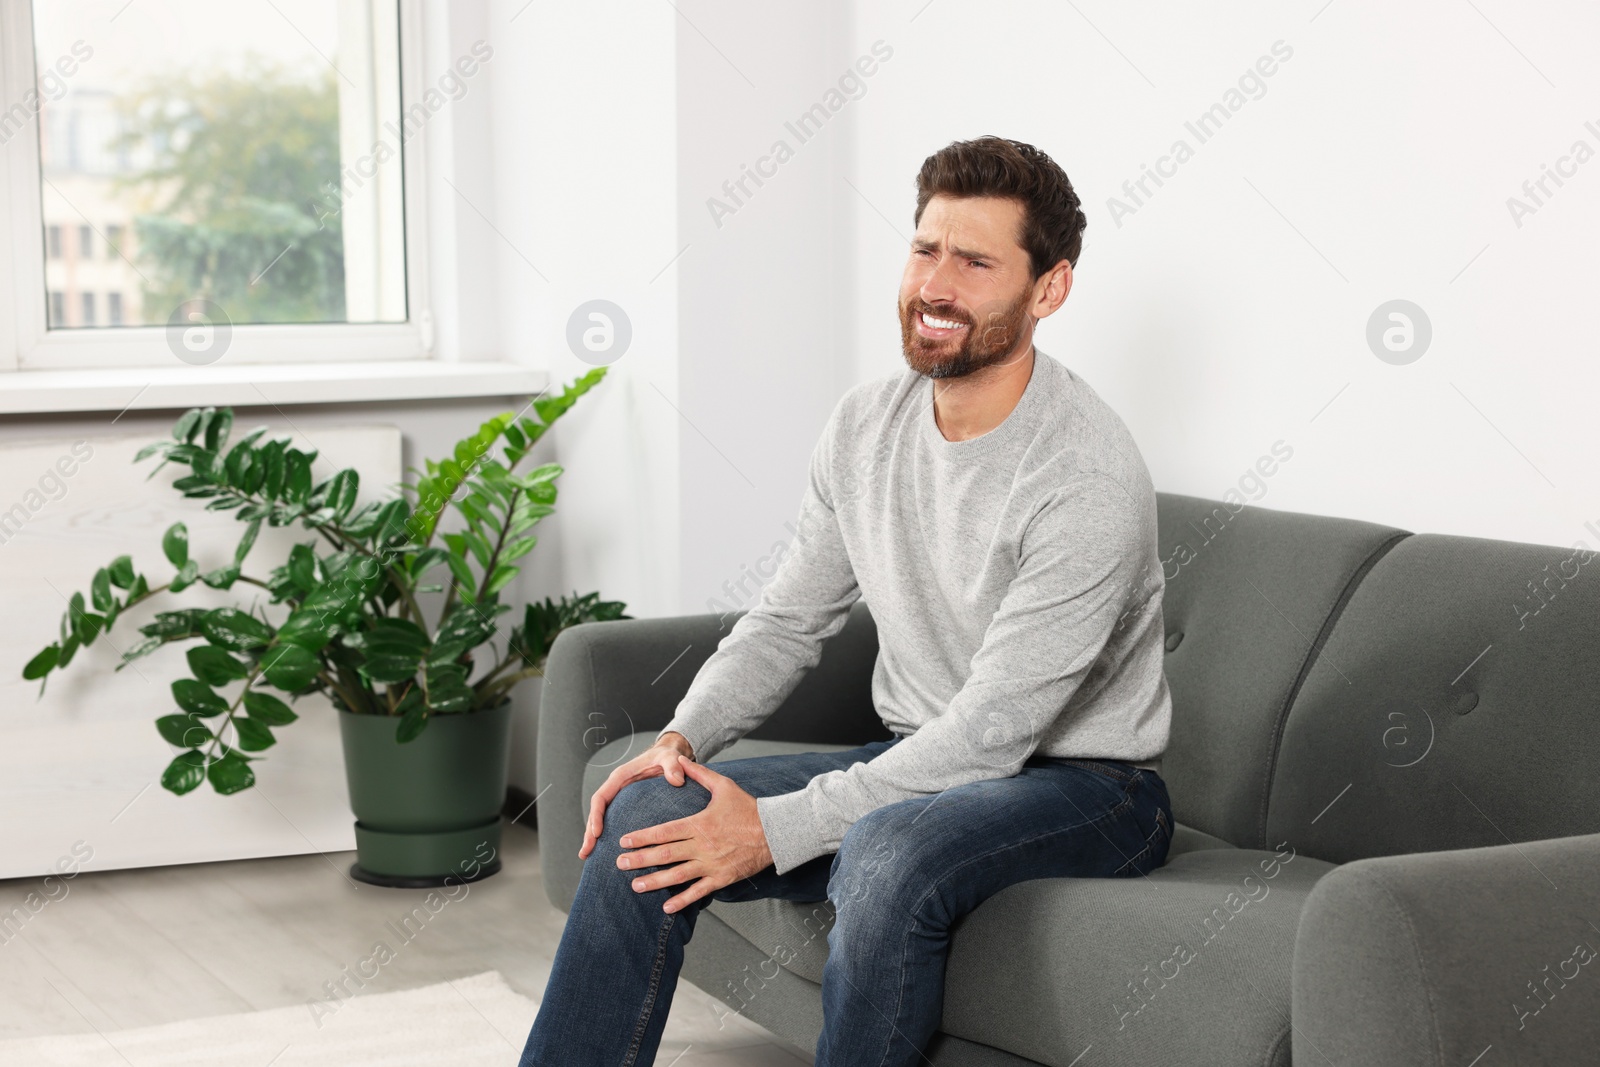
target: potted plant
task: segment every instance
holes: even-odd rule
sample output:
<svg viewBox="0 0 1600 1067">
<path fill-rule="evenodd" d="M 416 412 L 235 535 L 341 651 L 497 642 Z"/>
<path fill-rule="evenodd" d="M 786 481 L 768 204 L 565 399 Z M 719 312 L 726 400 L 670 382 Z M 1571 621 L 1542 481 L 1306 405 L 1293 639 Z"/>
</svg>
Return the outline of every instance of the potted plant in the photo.
<svg viewBox="0 0 1600 1067">
<path fill-rule="evenodd" d="M 175 710 L 156 719 L 156 728 L 177 751 L 161 776 L 162 787 L 181 796 L 206 782 L 225 795 L 254 785 L 254 762 L 297 717 L 290 703 L 311 693 L 325 693 L 338 711 L 359 854 L 351 874 L 374 884 L 419 886 L 484 877 L 498 870 L 499 835 L 506 788 L 511 689 L 540 673 L 556 633 L 579 622 L 624 618 L 624 605 L 590 594 L 528 604 L 497 650 L 498 616 L 513 609 L 498 597 L 537 540 L 529 531 L 554 508 L 559 464 L 518 468 L 554 422 L 605 376 L 601 366 L 574 380 L 560 395 L 533 399 L 534 416 L 496 415 L 437 463 L 431 459 L 393 498 L 356 506 L 360 476 L 348 468 L 314 484 L 310 468 L 317 452 L 296 450 L 289 439 L 264 440 L 265 426 L 231 443 L 232 409 L 192 408 L 176 420 L 171 437 L 140 449 L 135 462 L 156 456 L 189 469 L 173 487 L 211 510 L 231 510 L 245 528 L 229 565 L 201 574 L 181 521 L 164 532 L 162 550 L 176 574 L 156 586 L 124 554 L 95 572 L 87 594 L 73 594 L 57 639 L 30 660 L 22 676 L 44 682 L 136 605 L 201 584 L 222 591 L 243 584 L 261 590 L 254 609 L 188 607 L 158 612 L 115 669 L 171 643 L 186 643 L 190 676 L 171 683 Z M 296 526 L 310 533 L 263 577 L 246 569 L 262 526 Z M 450 533 L 440 528 L 447 505 L 462 519 Z M 430 619 L 418 597 L 444 594 Z"/>
</svg>

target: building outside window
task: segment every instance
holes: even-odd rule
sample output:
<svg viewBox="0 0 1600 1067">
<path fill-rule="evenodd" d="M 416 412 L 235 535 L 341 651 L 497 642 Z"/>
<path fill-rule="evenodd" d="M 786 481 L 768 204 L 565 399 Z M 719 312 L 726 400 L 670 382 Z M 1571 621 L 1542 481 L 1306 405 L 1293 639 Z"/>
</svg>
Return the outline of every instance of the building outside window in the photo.
<svg viewBox="0 0 1600 1067">
<path fill-rule="evenodd" d="M 123 313 L 123 299 L 121 293 L 114 292 L 107 295 L 107 326 L 120 326 L 124 324 Z"/>
<path fill-rule="evenodd" d="M 82 315 L 80 326 L 91 327 L 97 325 L 96 318 L 96 295 L 91 292 L 81 294 Z"/>
</svg>

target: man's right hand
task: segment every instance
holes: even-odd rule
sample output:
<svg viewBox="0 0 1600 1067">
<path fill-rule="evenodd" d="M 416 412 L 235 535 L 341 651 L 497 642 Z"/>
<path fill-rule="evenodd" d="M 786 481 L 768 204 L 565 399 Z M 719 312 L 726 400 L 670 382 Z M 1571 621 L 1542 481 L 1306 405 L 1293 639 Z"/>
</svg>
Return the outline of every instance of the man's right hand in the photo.
<svg viewBox="0 0 1600 1067">
<path fill-rule="evenodd" d="M 623 787 L 633 782 L 664 775 L 671 784 L 679 787 L 685 783 L 686 777 L 678 761 L 680 753 L 693 760 L 692 746 L 684 736 L 673 730 L 662 735 L 658 743 L 638 756 L 615 768 L 593 795 L 583 841 L 578 854 L 582 858 L 586 858 L 592 851 L 603 829 L 604 813 L 610 802 Z"/>
</svg>

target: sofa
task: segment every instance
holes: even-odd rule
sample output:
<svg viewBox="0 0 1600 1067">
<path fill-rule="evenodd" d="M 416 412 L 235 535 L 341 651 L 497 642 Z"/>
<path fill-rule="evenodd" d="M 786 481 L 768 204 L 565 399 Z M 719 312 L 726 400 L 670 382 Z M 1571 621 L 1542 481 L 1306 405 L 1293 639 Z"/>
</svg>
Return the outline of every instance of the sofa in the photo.
<svg viewBox="0 0 1600 1067">
<path fill-rule="evenodd" d="M 998 893 L 958 923 L 951 938 L 942 1026 L 925 1056 L 936 1067 L 1171 1065 L 1393 1067 L 1600 1063 L 1600 559 L 1585 550 L 1405 531 L 1380 524 L 1158 493 L 1166 658 L 1175 714 L 1162 768 L 1176 821 L 1165 866 L 1137 879 L 1033 879 Z M 649 745 L 737 614 L 587 623 L 562 632 L 551 650 L 541 704 L 536 766 L 542 871 L 550 900 L 569 910 L 582 867 L 576 855 L 589 798 L 612 768 Z M 765 900 L 708 905 L 687 948 L 683 977 L 749 1019 L 808 1050 L 822 1027 L 820 985 L 831 907 Z M 717 759 L 850 747 L 888 736 L 869 701 L 877 635 L 868 605 L 860 601 L 789 699 L 762 725 Z"/>
</svg>

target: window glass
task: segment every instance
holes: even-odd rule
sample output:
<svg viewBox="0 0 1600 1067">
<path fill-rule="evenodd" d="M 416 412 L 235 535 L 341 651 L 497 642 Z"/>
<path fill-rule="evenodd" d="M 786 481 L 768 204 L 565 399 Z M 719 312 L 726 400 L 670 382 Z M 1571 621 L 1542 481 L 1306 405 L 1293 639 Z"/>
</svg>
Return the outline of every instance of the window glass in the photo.
<svg viewBox="0 0 1600 1067">
<path fill-rule="evenodd" d="M 212 301 L 233 324 L 404 322 L 406 307 L 397 2 L 393 0 L 275 0 L 271 3 L 219 3 L 212 0 L 34 0 L 35 56 L 39 85 L 40 184 L 45 228 L 47 311 L 51 329 L 165 324 L 193 300 Z M 115 294 L 99 316 L 96 294 Z M 81 322 L 66 322 L 66 309 L 79 310 Z"/>
</svg>

